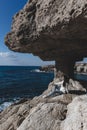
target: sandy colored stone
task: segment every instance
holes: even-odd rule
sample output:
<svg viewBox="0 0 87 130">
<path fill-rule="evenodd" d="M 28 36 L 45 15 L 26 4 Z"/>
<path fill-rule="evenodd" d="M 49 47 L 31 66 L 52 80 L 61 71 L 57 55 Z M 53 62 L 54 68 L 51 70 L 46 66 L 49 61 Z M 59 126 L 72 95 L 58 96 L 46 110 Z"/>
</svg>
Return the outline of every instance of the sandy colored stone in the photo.
<svg viewBox="0 0 87 130">
<path fill-rule="evenodd" d="M 55 130 L 53 129 L 58 130 L 60 130 L 60 124 L 61 120 L 63 120 L 65 118 L 63 114 L 63 113 L 66 109 L 66 106 L 62 104 L 53 103 L 49 103 L 41 104 L 41 103 L 39 104 L 31 110 L 29 116 L 28 116 L 17 130 Z M 58 128 L 57 126 L 58 124 Z"/>
<path fill-rule="evenodd" d="M 51 83 L 49 85 L 48 89 L 39 96 L 32 98 L 34 99 L 28 100 L 23 100 L 16 104 L 12 105 L 0 113 L 0 130 L 61 130 L 60 127 L 61 124 L 63 120 L 66 120 L 67 109 L 67 105 L 71 103 L 75 97 L 77 97 L 82 94 L 86 94 L 84 93 L 83 93 L 85 89 L 81 86 L 79 82 L 75 81 L 72 80 L 73 83 L 76 82 L 75 85 L 76 85 L 73 89 L 70 85 L 71 90 L 73 90 L 72 93 L 66 94 L 61 94 L 57 93 L 52 96 L 51 96 L 44 98 L 43 97 L 44 95 L 49 94 L 49 93 L 53 87 L 53 83 L 57 81 L 59 81 L 59 79 L 53 79 L 55 80 Z M 81 93 L 78 92 L 81 91 Z M 75 91 L 77 92 L 74 92 Z"/>
<path fill-rule="evenodd" d="M 8 47 L 14 51 L 32 53 L 41 57 L 42 59 L 47 60 L 52 60 L 61 59 L 61 57 L 66 57 L 68 56 L 79 59 L 84 57 L 87 56 L 86 49 L 87 51 L 87 43 L 86 45 L 87 39 L 87 32 L 86 28 L 87 18 L 87 12 L 86 14 L 87 8 L 87 0 L 64 0 L 54 0 L 33 0 L 27 2 L 23 9 L 16 14 L 13 19 L 13 23 L 12 25 L 11 32 L 6 36 L 5 41 L 6 45 L 8 45 Z"/>
<path fill-rule="evenodd" d="M 61 130 L 87 130 L 87 95 L 83 96 L 77 97 L 68 105 L 68 111 L 66 117 L 66 118 L 61 124 Z"/>
<path fill-rule="evenodd" d="M 23 121 L 29 113 L 30 107 L 29 103 L 28 105 L 29 102 L 26 102 L 24 103 L 19 104 L 21 103 L 17 104 L 19 105 L 14 104 L 16 105 L 12 105 L 0 113 L 0 130 L 16 130 L 17 128 Z"/>
</svg>

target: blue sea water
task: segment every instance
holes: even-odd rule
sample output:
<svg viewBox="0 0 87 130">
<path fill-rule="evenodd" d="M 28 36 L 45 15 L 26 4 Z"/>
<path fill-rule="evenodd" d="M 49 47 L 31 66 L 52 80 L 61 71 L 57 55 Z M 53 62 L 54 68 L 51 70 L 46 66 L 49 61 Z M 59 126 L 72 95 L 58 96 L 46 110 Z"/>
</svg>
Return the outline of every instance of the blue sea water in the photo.
<svg viewBox="0 0 87 130">
<path fill-rule="evenodd" d="M 15 100 L 20 100 L 20 98 L 28 98 L 26 97 L 32 98 L 32 97 L 40 95 L 45 89 L 47 89 L 49 82 L 51 82 L 53 79 L 53 75 L 54 77 L 53 73 L 49 72 L 51 73 L 40 72 L 40 67 L 38 66 L 0 66 L 0 104 L 1 110 L 5 107 L 11 104 L 11 103 L 17 101 Z"/>
<path fill-rule="evenodd" d="M 0 111 L 1 111 L 8 106 L 15 102 L 20 100 L 22 98 L 32 98 L 32 97 L 40 95 L 43 91 L 47 89 L 49 83 L 53 80 L 54 74 L 51 72 L 47 73 L 49 72 L 42 72 L 38 69 L 40 69 L 40 66 L 0 66 Z M 87 81 L 87 75 L 76 75 L 74 76 L 78 79 L 85 80 Z"/>
</svg>

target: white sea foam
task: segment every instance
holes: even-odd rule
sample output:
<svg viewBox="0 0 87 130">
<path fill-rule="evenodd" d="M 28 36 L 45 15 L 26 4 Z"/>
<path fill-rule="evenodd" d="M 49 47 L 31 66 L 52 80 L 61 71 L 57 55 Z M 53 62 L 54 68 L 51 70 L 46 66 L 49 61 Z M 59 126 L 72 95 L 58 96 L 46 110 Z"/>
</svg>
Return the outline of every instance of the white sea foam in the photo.
<svg viewBox="0 0 87 130">
<path fill-rule="evenodd" d="M 47 71 L 42 71 L 39 69 L 33 69 L 35 70 L 31 70 L 30 72 L 34 72 L 43 73 L 52 73 L 54 72 L 50 71 L 45 72 Z"/>
<path fill-rule="evenodd" d="M 38 69 L 33 69 L 35 70 L 31 70 L 31 72 L 44 72 L 46 71 L 42 71 Z"/>
<path fill-rule="evenodd" d="M 13 104 L 13 102 L 5 102 L 1 104 L 0 107 L 0 112 L 6 108 Z"/>
<path fill-rule="evenodd" d="M 12 99 L 12 101 L 3 101 L 2 99 L 3 103 L 1 104 L 0 105 L 0 113 L 2 111 L 11 105 L 20 101 L 22 99 L 20 98 L 16 98 Z"/>
</svg>

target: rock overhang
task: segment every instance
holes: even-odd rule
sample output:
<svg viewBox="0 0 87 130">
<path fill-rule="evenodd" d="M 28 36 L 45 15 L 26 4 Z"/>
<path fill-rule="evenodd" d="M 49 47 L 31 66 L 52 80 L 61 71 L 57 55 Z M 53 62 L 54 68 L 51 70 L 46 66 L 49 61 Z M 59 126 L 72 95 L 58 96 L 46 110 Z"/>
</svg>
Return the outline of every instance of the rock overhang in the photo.
<svg viewBox="0 0 87 130">
<path fill-rule="evenodd" d="M 62 59 L 71 59 L 78 60 L 82 60 L 82 58 L 87 56 L 87 0 L 64 0 L 29 0 L 22 10 L 17 13 L 13 18 L 13 22 L 11 30 L 11 32 L 6 35 L 5 40 L 6 45 L 12 50 L 15 51 L 27 53 L 32 53 L 35 55 L 39 56 L 41 59 L 46 60 L 54 60 L 59 61 Z"/>
</svg>

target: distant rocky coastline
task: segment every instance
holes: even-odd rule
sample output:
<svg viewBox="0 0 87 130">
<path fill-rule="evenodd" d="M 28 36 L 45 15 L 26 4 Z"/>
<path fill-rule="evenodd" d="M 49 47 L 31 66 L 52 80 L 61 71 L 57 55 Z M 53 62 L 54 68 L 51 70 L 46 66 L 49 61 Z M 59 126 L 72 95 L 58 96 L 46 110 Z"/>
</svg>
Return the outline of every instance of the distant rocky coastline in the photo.
<svg viewBox="0 0 87 130">
<path fill-rule="evenodd" d="M 87 63 L 76 63 L 74 70 L 75 70 L 75 73 L 82 74 L 83 74 L 87 75 Z"/>
<path fill-rule="evenodd" d="M 74 67 L 74 72 L 78 74 L 83 74 L 87 75 L 87 63 L 76 63 Z M 49 72 L 54 72 L 55 65 L 49 65 L 45 66 L 41 66 L 40 71 Z"/>
<path fill-rule="evenodd" d="M 47 66 L 42 66 L 40 67 L 40 71 L 49 72 L 54 72 L 55 65 L 45 65 Z"/>
</svg>

